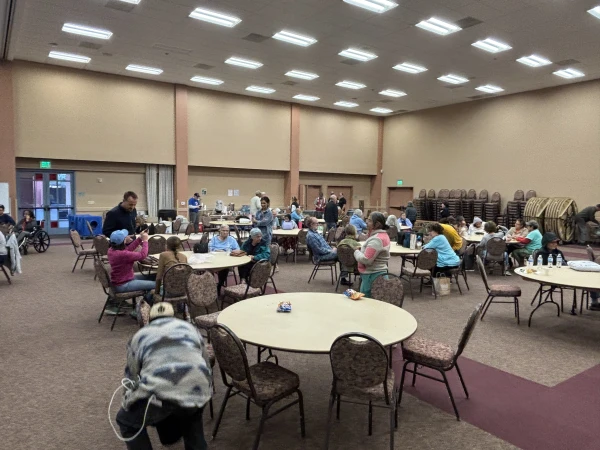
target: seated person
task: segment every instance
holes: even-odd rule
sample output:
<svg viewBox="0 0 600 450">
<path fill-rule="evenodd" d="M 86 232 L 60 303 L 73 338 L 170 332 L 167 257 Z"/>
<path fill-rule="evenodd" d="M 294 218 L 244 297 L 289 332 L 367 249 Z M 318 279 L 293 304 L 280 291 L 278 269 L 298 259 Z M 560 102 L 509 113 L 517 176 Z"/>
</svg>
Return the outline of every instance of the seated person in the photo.
<svg viewBox="0 0 600 450">
<path fill-rule="evenodd" d="M 487 244 L 492 238 L 504 238 L 504 233 L 498 230 L 497 226 L 494 221 L 489 221 L 484 224 L 484 230 L 486 233 L 480 242 L 477 246 L 477 250 L 481 252 L 485 263 Z M 508 253 L 504 251 L 504 265 L 508 269 L 509 265 Z M 512 275 L 507 269 L 504 273 L 505 276 L 510 276 Z"/>
<path fill-rule="evenodd" d="M 548 265 L 548 258 L 550 257 L 552 265 L 556 265 L 557 261 L 557 257 L 560 255 L 562 259 L 563 264 L 568 263 L 562 251 L 558 249 L 559 238 L 555 233 L 547 232 L 543 235 L 541 243 L 542 247 L 538 252 L 538 256 L 542 256 L 543 261 L 542 262 L 543 265 Z"/>
<path fill-rule="evenodd" d="M 389 215 L 386 220 L 386 225 L 388 228 L 393 226 L 398 227 L 397 218 L 395 215 Z"/>
<path fill-rule="evenodd" d="M 323 261 L 333 261 L 337 260 L 337 250 L 328 245 L 321 233 L 318 232 L 318 223 L 317 219 L 313 217 L 309 217 L 306 221 L 309 229 L 306 238 L 307 245 L 313 255 L 313 262 L 315 263 Z"/>
<path fill-rule="evenodd" d="M 457 216 L 456 219 L 456 227 L 455 227 L 459 235 L 464 239 L 468 237 L 468 226 L 467 226 L 465 218 L 462 216 Z"/>
<path fill-rule="evenodd" d="M 23 240 L 27 237 L 29 237 L 38 225 L 37 221 L 35 219 L 31 210 L 24 210 L 23 215 L 23 219 L 20 220 L 16 227 L 17 234 L 17 240 L 20 245 Z"/>
<path fill-rule="evenodd" d="M 252 228 L 250 231 L 250 237 L 242 244 L 241 249 L 243 251 L 250 257 L 251 261 L 248 263 L 239 267 L 238 272 L 241 279 L 244 279 L 248 282 L 251 269 L 257 261 L 270 259 L 270 242 L 266 242 L 260 229 L 258 228 Z M 233 254 L 237 253 L 234 250 Z"/>
<path fill-rule="evenodd" d="M 443 230 L 443 235 L 445 236 L 453 250 L 458 253 L 462 247 L 463 241 L 461 237 L 458 233 L 455 227 L 456 225 L 456 221 L 452 216 L 446 218 L 440 219 L 440 224 Z"/>
<path fill-rule="evenodd" d="M 219 234 L 213 237 L 208 243 L 209 251 L 214 252 L 225 252 L 229 253 L 232 251 L 240 249 L 238 242 L 230 234 L 230 229 L 228 225 L 221 225 L 219 229 Z M 217 289 L 219 294 L 223 286 L 227 284 L 227 280 L 230 269 L 226 268 L 218 272 L 218 282 Z"/>
<path fill-rule="evenodd" d="M 292 237 L 281 237 L 279 240 L 279 244 L 283 247 L 286 254 L 290 254 L 294 252 L 296 242 L 296 238 Z M 298 228 L 297 224 L 292 219 L 291 214 L 286 214 L 284 220 L 281 224 L 281 230 L 292 230 Z"/>
<path fill-rule="evenodd" d="M 356 229 L 353 225 L 349 224 L 344 228 L 345 233 L 345 237 L 338 244 L 338 248 L 343 245 L 349 246 L 353 250 L 361 248 L 361 244 L 358 240 Z M 358 268 L 356 263 L 353 267 L 341 266 L 340 273 L 355 273 Z M 340 283 L 343 285 L 353 285 L 346 278 L 342 277 Z"/>
<path fill-rule="evenodd" d="M 410 246 L 410 238 L 411 230 L 413 225 L 411 221 L 407 217 L 406 212 L 401 212 L 400 217 L 397 221 L 398 233 L 398 238 L 397 242 L 403 246 L 407 248 Z M 402 227 L 410 227 L 403 230 Z"/>
<path fill-rule="evenodd" d="M 156 274 L 155 292 L 162 294 L 162 279 L 167 269 L 176 264 L 183 263 L 187 263 L 187 258 L 185 254 L 181 253 L 183 250 L 181 240 L 176 236 L 172 236 L 167 239 L 166 244 L 167 250 L 161 253 L 159 257 L 158 266 Z"/>
<path fill-rule="evenodd" d="M 296 223 L 297 222 L 292 221 L 292 219 L 291 214 L 286 214 L 284 220 L 281 225 L 281 229 L 284 230 L 290 230 L 297 229 L 298 227 Z"/>
<path fill-rule="evenodd" d="M 528 230 L 523 219 L 519 217 L 515 222 L 515 227 L 510 228 L 506 235 L 507 240 L 514 240 L 518 237 L 524 238 L 528 235 Z"/>
<path fill-rule="evenodd" d="M 302 215 L 303 209 L 302 211 L 302 207 L 298 206 L 293 210 L 291 214 L 291 218 L 298 224 L 304 220 L 304 216 Z"/>
<path fill-rule="evenodd" d="M 8 252 L 6 243 L 7 243 L 6 239 L 3 233 L 0 230 L 0 265 L 4 264 L 7 258 Z"/>
<path fill-rule="evenodd" d="M 478 217 L 474 217 L 473 223 L 469 226 L 468 232 L 469 236 L 477 232 L 483 232 L 483 223 L 482 219 Z"/>
<path fill-rule="evenodd" d="M 523 266 L 525 261 L 535 250 L 539 250 L 541 248 L 542 236 L 539 230 L 539 226 L 537 222 L 533 220 L 526 222 L 528 233 L 526 237 L 517 237 L 516 241 L 524 245 L 524 247 L 513 250 L 511 254 L 517 261 L 519 266 Z"/>
<path fill-rule="evenodd" d="M 13 218 L 9 215 L 5 213 L 5 209 L 4 205 L 0 204 L 0 224 L 6 224 L 14 226 L 15 222 Z"/>
<path fill-rule="evenodd" d="M 360 292 L 371 298 L 371 287 L 374 280 L 379 276 L 388 273 L 388 264 L 390 256 L 390 238 L 386 231 L 387 227 L 385 218 L 383 214 L 379 212 L 373 212 L 367 221 L 369 234 L 367 239 L 360 248 L 355 250 L 354 255 L 358 263 L 358 269 L 361 275 L 361 279 Z"/>
<path fill-rule="evenodd" d="M 460 263 L 460 259 L 450 245 L 447 239 L 443 234 L 443 228 L 439 223 L 435 223 L 430 226 L 429 236 L 432 238 L 428 243 L 423 246 L 423 249 L 435 249 L 438 253 L 436 265 L 431 273 L 434 278 L 438 273 L 442 273 L 448 276 L 450 275 L 450 270 L 458 267 Z"/>
<path fill-rule="evenodd" d="M 351 218 L 350 219 L 349 223 L 355 226 L 355 227 L 357 231 L 357 235 L 360 235 L 363 231 L 367 229 L 367 224 L 364 222 L 363 217 L 363 212 L 359 209 L 355 209 Z"/>
</svg>

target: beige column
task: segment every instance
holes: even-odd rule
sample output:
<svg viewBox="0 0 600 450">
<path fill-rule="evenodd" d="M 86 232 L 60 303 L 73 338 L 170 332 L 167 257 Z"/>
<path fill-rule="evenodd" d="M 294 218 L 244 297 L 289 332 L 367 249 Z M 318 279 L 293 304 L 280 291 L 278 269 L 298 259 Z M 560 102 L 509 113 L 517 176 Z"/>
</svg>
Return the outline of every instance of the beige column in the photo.
<svg viewBox="0 0 600 450">
<path fill-rule="evenodd" d="M 187 215 L 187 201 L 193 192 L 188 192 L 188 93 L 187 86 L 177 85 L 175 87 L 175 161 L 176 165 L 175 170 L 175 185 L 174 189 L 178 214 Z"/>
<path fill-rule="evenodd" d="M 12 76 L 12 68 L 10 63 L 0 61 L 0 182 L 7 182 L 9 186 L 9 191 L 11 215 L 14 217 L 18 216 L 16 208 L 16 151 L 15 140 L 14 117 L 14 106 Z"/>
<path fill-rule="evenodd" d="M 381 206 L 382 190 L 382 172 L 384 127 L 384 118 L 379 118 L 377 153 L 377 170 L 376 174 L 372 179 L 371 183 L 370 202 L 370 206 L 375 208 L 376 207 Z"/>
<path fill-rule="evenodd" d="M 299 197 L 299 169 L 300 129 L 300 116 L 299 105 L 293 104 L 291 106 L 291 124 L 290 147 L 290 169 L 285 178 L 284 187 L 284 201 L 287 206 L 291 201 L 292 196 Z"/>
</svg>

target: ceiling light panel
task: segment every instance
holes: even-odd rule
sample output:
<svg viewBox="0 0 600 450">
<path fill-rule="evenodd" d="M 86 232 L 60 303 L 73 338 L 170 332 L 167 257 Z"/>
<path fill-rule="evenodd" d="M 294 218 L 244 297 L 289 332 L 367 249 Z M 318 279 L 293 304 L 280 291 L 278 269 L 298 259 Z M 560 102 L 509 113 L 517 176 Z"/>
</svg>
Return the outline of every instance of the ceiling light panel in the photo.
<svg viewBox="0 0 600 450">
<path fill-rule="evenodd" d="M 215 85 L 220 85 L 224 83 L 224 81 L 223 80 L 205 77 L 199 76 L 195 76 L 191 78 L 191 81 L 204 84 Z"/>
<path fill-rule="evenodd" d="M 298 34 L 290 31 L 283 30 L 272 36 L 275 39 L 297 45 L 307 47 L 317 42 L 317 39 L 311 37 Z"/>
<path fill-rule="evenodd" d="M 276 90 L 272 88 L 263 87 L 259 86 L 251 85 L 246 88 L 247 91 L 255 92 L 260 93 L 267 94 L 271 94 L 275 92 Z"/>
<path fill-rule="evenodd" d="M 307 101 L 316 101 L 320 99 L 319 97 L 301 94 L 298 94 L 293 97 L 295 99 Z"/>
<path fill-rule="evenodd" d="M 586 75 L 582 72 L 578 70 L 570 68 L 566 69 L 564 69 L 553 72 L 553 74 L 563 78 L 569 79 L 582 77 Z"/>
<path fill-rule="evenodd" d="M 253 69 L 255 69 L 259 68 L 263 66 L 263 64 L 259 62 L 236 57 L 231 57 L 225 61 L 225 63 L 242 67 Z"/>
<path fill-rule="evenodd" d="M 50 51 L 49 56 L 50 58 L 57 59 L 74 62 L 81 63 L 88 63 L 92 60 L 90 57 L 74 54 L 57 51 Z"/>
<path fill-rule="evenodd" d="M 393 112 L 393 110 L 386 108 L 377 107 L 375 108 L 370 109 L 370 111 L 377 113 L 386 114 Z"/>
<path fill-rule="evenodd" d="M 342 107 L 353 108 L 359 106 L 359 104 L 351 102 L 345 101 L 337 101 L 339 102 L 335 102 L 334 105 Z"/>
<path fill-rule="evenodd" d="M 65 23 L 62 28 L 62 31 L 68 33 L 86 36 L 99 39 L 108 40 L 113 34 L 112 32 L 104 29 L 89 27 L 72 23 Z"/>
<path fill-rule="evenodd" d="M 313 73 L 296 70 L 290 70 L 292 71 L 288 71 L 285 75 L 291 77 L 303 79 L 308 80 L 313 80 L 319 77 L 319 75 Z"/>
<path fill-rule="evenodd" d="M 522 57 L 516 60 L 516 61 L 529 66 L 534 67 L 538 67 L 548 65 L 552 63 L 551 61 L 547 59 L 537 55 L 533 54 L 534 55 L 526 56 Z"/>
<path fill-rule="evenodd" d="M 454 84 L 461 84 L 469 81 L 468 79 L 457 75 L 452 74 L 449 74 L 438 77 L 438 80 L 449 83 Z"/>
<path fill-rule="evenodd" d="M 120 0 L 121 2 L 133 4 L 139 4 L 141 0 Z"/>
<path fill-rule="evenodd" d="M 199 20 L 223 26 L 231 28 L 235 26 L 241 22 L 241 19 L 237 17 L 228 15 L 214 11 L 202 8 L 197 8 L 190 13 L 189 17 Z"/>
<path fill-rule="evenodd" d="M 600 19 L 600 6 L 597 6 L 587 11 L 590 14 L 599 19 Z"/>
<path fill-rule="evenodd" d="M 418 23 L 415 26 L 428 31 L 441 35 L 447 35 L 462 30 L 459 26 L 441 20 L 433 17 L 429 19 Z"/>
<path fill-rule="evenodd" d="M 373 53 L 364 51 L 357 49 L 353 48 L 349 48 L 338 53 L 338 54 L 345 57 L 365 62 L 377 58 L 377 55 Z"/>
<path fill-rule="evenodd" d="M 393 97 L 401 97 L 407 95 L 405 92 L 391 89 L 385 89 L 387 90 L 380 91 L 379 94 L 388 96 Z"/>
<path fill-rule="evenodd" d="M 131 64 L 126 67 L 126 70 L 138 72 L 153 75 L 160 75 L 163 71 L 162 69 L 145 66 L 138 65 L 134 64 Z"/>
<path fill-rule="evenodd" d="M 398 4 L 392 1 L 388 0 L 344 0 L 346 3 L 366 9 L 373 12 L 379 13 L 383 13 L 388 11 L 398 6 Z"/>
<path fill-rule="evenodd" d="M 366 87 L 364 84 L 345 80 L 340 82 L 336 83 L 336 86 L 357 90 Z"/>
<path fill-rule="evenodd" d="M 475 89 L 479 91 L 492 94 L 504 91 L 504 89 L 494 85 L 483 85 L 485 86 L 480 86 L 476 88 Z"/>
<path fill-rule="evenodd" d="M 491 38 L 486 38 L 488 39 L 478 41 L 472 44 L 471 45 L 491 53 L 496 53 L 508 50 L 512 48 L 512 47 L 504 43 Z"/>
<path fill-rule="evenodd" d="M 420 73 L 428 70 L 427 68 L 415 64 L 404 62 L 392 67 L 397 70 L 415 74 L 416 73 Z"/>
</svg>

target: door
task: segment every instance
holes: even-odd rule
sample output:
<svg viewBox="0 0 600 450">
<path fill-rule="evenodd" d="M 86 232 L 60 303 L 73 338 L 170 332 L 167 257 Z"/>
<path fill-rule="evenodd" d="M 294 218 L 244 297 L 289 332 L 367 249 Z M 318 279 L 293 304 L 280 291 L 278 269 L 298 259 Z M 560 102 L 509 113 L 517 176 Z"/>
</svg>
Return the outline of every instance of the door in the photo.
<svg viewBox="0 0 600 450">
<path fill-rule="evenodd" d="M 346 200 L 347 201 L 346 206 L 346 211 L 353 208 L 352 201 L 353 195 L 352 186 L 327 186 L 327 199 L 333 190 L 339 201 L 340 193 L 343 193 Z"/>
<path fill-rule="evenodd" d="M 68 216 L 74 214 L 74 173 L 63 171 L 27 171 L 17 170 L 17 193 L 19 217 L 21 217 L 24 210 L 28 209 L 32 210 L 37 220 L 49 234 L 67 234 L 69 230 Z"/>
<path fill-rule="evenodd" d="M 408 202 L 413 200 L 413 187 L 388 187 L 388 209 L 389 213 L 397 216 L 401 211 L 405 209 Z"/>
<path fill-rule="evenodd" d="M 319 193 L 321 190 L 321 186 L 313 185 L 307 185 L 306 190 L 306 200 L 305 209 L 310 210 L 314 210 L 315 208 L 314 202 L 317 197 L 318 197 Z"/>
</svg>

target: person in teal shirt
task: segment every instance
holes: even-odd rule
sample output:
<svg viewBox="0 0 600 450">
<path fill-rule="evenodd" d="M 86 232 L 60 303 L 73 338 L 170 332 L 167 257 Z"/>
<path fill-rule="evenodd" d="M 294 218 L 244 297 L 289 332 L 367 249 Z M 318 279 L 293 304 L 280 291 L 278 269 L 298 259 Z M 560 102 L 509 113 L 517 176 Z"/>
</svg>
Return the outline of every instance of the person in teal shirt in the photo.
<svg viewBox="0 0 600 450">
<path fill-rule="evenodd" d="M 449 274 L 450 270 L 458 267 L 460 263 L 460 259 L 450 245 L 443 233 L 444 231 L 442 227 L 439 223 L 435 223 L 430 226 L 429 235 L 432 239 L 422 247 L 425 249 L 435 249 L 437 252 L 437 262 L 431 274 L 435 277 L 439 273 Z"/>
<path fill-rule="evenodd" d="M 526 222 L 528 233 L 526 237 L 516 237 L 516 239 L 519 243 L 524 245 L 525 247 L 514 250 L 511 254 L 517 261 L 519 266 L 523 266 L 526 259 L 536 251 L 542 248 L 542 235 L 539 230 L 539 225 L 536 221 L 533 220 Z"/>
<path fill-rule="evenodd" d="M 239 267 L 238 271 L 240 278 L 248 281 L 251 269 L 257 261 L 270 259 L 270 242 L 265 241 L 262 231 L 258 228 L 252 228 L 250 231 L 250 237 L 242 244 L 241 249 L 250 257 L 251 261 L 248 263 Z"/>
</svg>

